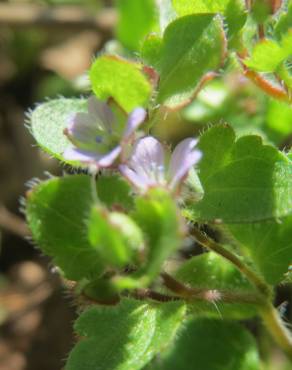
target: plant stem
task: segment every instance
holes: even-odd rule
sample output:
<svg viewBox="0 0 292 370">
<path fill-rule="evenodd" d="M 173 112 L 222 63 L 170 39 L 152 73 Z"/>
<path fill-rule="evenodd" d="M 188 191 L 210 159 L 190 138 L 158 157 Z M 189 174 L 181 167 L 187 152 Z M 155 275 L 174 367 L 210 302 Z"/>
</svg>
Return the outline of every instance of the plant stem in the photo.
<svg viewBox="0 0 292 370">
<path fill-rule="evenodd" d="M 161 275 L 165 286 L 170 290 L 175 293 L 180 297 L 186 300 L 198 300 L 212 302 L 219 301 L 227 303 L 239 303 L 261 305 L 265 302 L 264 301 L 262 295 L 255 293 L 236 292 L 220 290 L 216 289 L 205 289 L 189 287 L 185 285 L 168 274 L 163 272 Z"/>
<path fill-rule="evenodd" d="M 281 318 L 271 302 L 272 297 L 270 287 L 252 270 L 247 266 L 234 254 L 202 233 L 198 228 L 194 228 L 191 233 L 201 245 L 217 253 L 235 265 L 258 290 L 260 294 L 258 305 L 260 315 L 265 324 L 267 329 L 276 342 L 288 356 L 292 362 L 292 336 L 285 326 Z"/>
<path fill-rule="evenodd" d="M 277 343 L 283 350 L 292 362 L 292 338 L 290 333 L 281 319 L 278 312 L 270 302 L 269 302 L 260 308 L 261 316 L 265 324 L 267 329 L 271 335 Z"/>
<path fill-rule="evenodd" d="M 200 244 L 205 247 L 215 252 L 231 262 L 232 264 L 236 266 L 241 273 L 246 276 L 246 277 L 258 290 L 262 294 L 267 297 L 271 297 L 271 292 L 270 288 L 262 279 L 259 275 L 243 263 L 240 258 L 219 244 L 214 241 L 204 234 L 197 228 L 193 228 L 191 233 Z"/>
</svg>

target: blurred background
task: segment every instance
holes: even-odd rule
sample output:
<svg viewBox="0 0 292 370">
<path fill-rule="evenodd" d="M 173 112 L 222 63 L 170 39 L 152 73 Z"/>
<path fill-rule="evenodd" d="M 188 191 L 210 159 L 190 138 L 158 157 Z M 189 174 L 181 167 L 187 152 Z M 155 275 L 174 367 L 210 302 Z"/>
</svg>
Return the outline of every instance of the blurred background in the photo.
<svg viewBox="0 0 292 370">
<path fill-rule="evenodd" d="M 87 93 L 88 85 L 85 74 L 94 56 L 110 38 L 115 20 L 115 14 L 111 7 L 110 1 L 86 0 L 19 0 L 17 1 L 0 1 L 0 370 L 57 370 L 63 368 L 63 361 L 74 340 L 71 327 L 74 317 L 74 304 L 61 287 L 58 277 L 49 262 L 29 241 L 29 232 L 26 227 L 21 212 L 21 197 L 27 190 L 26 183 L 33 178 L 45 178 L 45 170 L 57 176 L 63 172 L 61 166 L 38 149 L 25 125 L 27 112 L 38 102 L 61 95 L 66 96 L 79 96 Z"/>
<path fill-rule="evenodd" d="M 122 47 L 131 43 L 131 35 L 120 35 L 120 43 L 113 40 L 118 19 L 117 12 L 111 0 L 0 0 L 0 370 L 60 370 L 63 366 L 65 357 L 75 340 L 72 330 L 75 309 L 73 297 L 64 289 L 56 272 L 49 259 L 41 255 L 29 240 L 29 232 L 26 227 L 21 209 L 24 196 L 31 182 L 38 178 L 44 179 L 50 174 L 60 176 L 65 169 L 36 147 L 26 125 L 28 112 L 39 102 L 59 96 L 77 96 L 90 94 L 86 72 L 94 57 L 103 49 L 136 58 L 135 52 Z M 222 74 L 205 88 L 191 105 L 179 113 L 166 114 L 161 110 L 161 120 L 155 127 L 155 134 L 164 140 L 175 142 L 188 135 L 196 135 L 208 125 L 226 121 L 233 126 L 238 135 L 253 133 L 261 135 L 265 141 L 287 150 L 292 146 L 292 108 L 288 105 L 271 99 L 244 78 L 236 61 L 231 58 Z M 288 285 L 279 288 L 277 303 L 288 319 L 291 314 L 289 306 L 292 288 Z M 275 362 L 269 369 L 291 369 L 280 353 L 275 351 Z M 192 245 L 187 253 L 192 254 L 196 246 Z M 257 326 L 252 322 L 253 332 L 257 332 Z"/>
</svg>

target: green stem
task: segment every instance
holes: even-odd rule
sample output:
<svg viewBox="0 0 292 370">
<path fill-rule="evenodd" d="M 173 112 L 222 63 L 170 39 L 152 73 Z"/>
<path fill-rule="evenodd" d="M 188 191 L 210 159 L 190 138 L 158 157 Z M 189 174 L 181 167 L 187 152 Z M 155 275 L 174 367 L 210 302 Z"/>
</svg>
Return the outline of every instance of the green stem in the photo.
<svg viewBox="0 0 292 370">
<path fill-rule="evenodd" d="M 197 228 L 193 228 L 191 233 L 200 244 L 206 248 L 211 250 L 215 252 L 231 262 L 232 264 L 236 266 L 241 273 L 246 276 L 246 277 L 258 290 L 262 294 L 267 297 L 271 297 L 271 292 L 270 288 L 259 275 L 243 263 L 241 259 L 221 245 L 217 243 L 204 234 L 199 230 Z"/>
<path fill-rule="evenodd" d="M 97 192 L 96 183 L 97 170 L 96 169 L 92 169 L 88 172 L 90 172 L 90 179 L 91 193 L 93 201 L 96 204 L 100 204 L 100 203 Z"/>
<path fill-rule="evenodd" d="M 286 354 L 292 362 L 292 339 L 291 334 L 285 326 L 278 312 L 270 302 L 260 308 L 261 316 L 265 324 L 267 329 L 273 338 Z"/>
<path fill-rule="evenodd" d="M 203 301 L 214 302 L 218 301 L 228 303 L 237 303 L 248 304 L 261 305 L 264 303 L 263 298 L 261 294 L 254 293 L 236 292 L 214 289 L 205 289 L 189 287 L 185 285 L 168 274 L 166 273 L 162 273 L 161 276 L 166 287 L 173 292 L 178 296 L 186 300 L 198 300 Z"/>
<path fill-rule="evenodd" d="M 259 312 L 265 324 L 267 329 L 276 342 L 288 356 L 292 362 L 292 338 L 291 334 L 285 326 L 279 314 L 272 304 L 271 302 L 272 296 L 270 288 L 256 273 L 247 266 L 235 255 L 231 252 L 212 240 L 197 229 L 193 229 L 192 234 L 200 244 L 225 258 L 235 265 L 257 289 L 259 291 L 261 299 L 259 302 Z"/>
</svg>

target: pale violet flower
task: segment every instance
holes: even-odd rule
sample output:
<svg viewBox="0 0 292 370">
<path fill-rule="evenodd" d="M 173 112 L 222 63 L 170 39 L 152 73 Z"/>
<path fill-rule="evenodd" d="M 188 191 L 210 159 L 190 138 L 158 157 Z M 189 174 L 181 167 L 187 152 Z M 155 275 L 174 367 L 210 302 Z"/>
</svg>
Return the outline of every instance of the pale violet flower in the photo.
<svg viewBox="0 0 292 370">
<path fill-rule="evenodd" d="M 190 169 L 202 158 L 202 152 L 195 148 L 197 140 L 192 138 L 188 138 L 179 143 L 174 150 L 168 162 L 167 159 L 167 152 L 158 140 L 151 136 L 147 136 L 138 140 L 135 144 L 132 155 L 127 164 L 121 164 L 119 167 L 121 173 L 137 188 L 143 192 L 152 187 L 159 186 L 166 187 L 173 191 L 177 190 L 179 186 L 187 176 Z"/>
<path fill-rule="evenodd" d="M 63 132 L 74 145 L 74 147 L 66 149 L 62 156 L 67 160 L 76 161 L 98 168 L 111 167 L 121 154 L 126 145 L 130 142 L 136 129 L 142 124 L 146 117 L 146 111 L 139 107 L 133 110 L 128 116 L 115 104 L 113 110 L 108 103 L 102 102 L 93 96 L 88 99 L 88 113 L 80 112 L 71 117 L 68 127 Z"/>
</svg>

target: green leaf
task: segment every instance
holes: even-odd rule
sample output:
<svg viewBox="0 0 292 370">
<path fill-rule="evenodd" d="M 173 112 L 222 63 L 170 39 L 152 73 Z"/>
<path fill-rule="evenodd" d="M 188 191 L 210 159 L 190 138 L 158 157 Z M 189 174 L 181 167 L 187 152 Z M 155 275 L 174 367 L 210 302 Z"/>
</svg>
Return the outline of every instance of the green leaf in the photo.
<svg viewBox="0 0 292 370">
<path fill-rule="evenodd" d="M 283 153 L 271 146 L 263 144 L 259 136 L 244 136 L 235 141 L 235 133 L 228 125 L 216 125 L 202 135 L 198 146 L 204 154 L 199 164 L 199 177 L 204 190 L 204 196 L 202 200 L 189 206 L 186 215 L 194 220 L 207 221 L 221 220 L 227 223 L 252 222 L 278 218 L 292 213 L 292 167 L 291 160 Z"/>
<path fill-rule="evenodd" d="M 38 106 L 32 113 L 30 117 L 30 129 L 35 139 L 42 149 L 51 155 L 63 161 L 64 161 L 62 155 L 65 150 L 72 145 L 64 134 L 63 132 L 64 128 L 68 126 L 68 119 L 77 112 L 87 112 L 87 101 L 84 99 L 72 99 L 60 98 L 58 99 L 49 101 Z"/>
<path fill-rule="evenodd" d="M 181 265 L 175 274 L 176 279 L 189 286 L 196 288 L 211 290 L 218 290 L 225 293 L 232 292 L 248 294 L 254 294 L 255 290 L 247 280 L 231 263 L 220 256 L 212 252 L 208 252 L 190 259 Z M 219 298 L 214 302 L 201 302 L 196 299 L 189 309 L 191 312 L 195 312 L 198 315 L 218 317 L 223 317 L 231 319 L 241 319 L 256 315 L 257 311 L 256 307 L 250 304 L 230 303 L 224 303 Z"/>
<path fill-rule="evenodd" d="M 145 39 L 141 48 L 141 57 L 144 62 L 149 65 L 153 67 L 158 69 L 159 67 L 159 61 L 161 57 L 162 45 L 162 39 L 158 34 L 152 33 L 145 38 Z"/>
<path fill-rule="evenodd" d="M 133 196 L 131 196 L 131 192 L 132 192 L 131 188 L 128 183 L 121 176 L 114 174 L 106 174 L 104 173 L 98 177 L 97 184 L 97 190 L 99 199 L 106 205 L 109 207 L 117 207 L 115 208 L 121 207 L 125 209 L 131 209 L 134 205 Z"/>
<path fill-rule="evenodd" d="M 146 273 L 150 281 L 160 273 L 161 267 L 165 260 L 180 247 L 183 234 L 182 221 L 179 216 L 176 205 L 170 194 L 160 188 L 148 193 L 145 197 L 137 198 L 136 203 L 136 212 L 135 210 L 134 218 L 143 230 L 148 247 L 147 256 L 147 261 L 141 273 Z"/>
<path fill-rule="evenodd" d="M 285 277 L 282 275 L 288 271 L 288 267 L 292 262 L 292 215 L 277 222 L 269 222 L 246 225 L 229 225 L 230 230 L 234 236 L 239 242 L 244 250 L 250 255 L 267 282 L 274 285 L 280 282 Z"/>
<path fill-rule="evenodd" d="M 275 72 L 281 65 L 285 60 L 291 56 L 292 52 L 292 31 L 284 35 L 280 43 L 273 40 L 264 40 L 258 43 L 253 49 L 251 57 L 243 62 L 248 66 L 248 67 L 256 71 L 265 72 Z M 271 55 L 273 56 L 271 59 Z"/>
<path fill-rule="evenodd" d="M 246 11 L 245 4 L 243 0 L 173 0 L 173 5 L 178 14 L 182 16 L 192 14 L 220 13 L 226 17 L 226 22 L 227 22 L 229 37 L 236 33 L 242 28 L 245 23 L 246 19 Z"/>
<path fill-rule="evenodd" d="M 184 325 L 184 329 L 179 334 L 173 348 L 165 358 L 160 366 L 155 367 L 156 370 L 170 370 L 168 369 L 183 370 L 190 369 L 190 365 L 194 368 L 198 369 L 215 370 L 259 370 L 260 366 L 258 354 L 255 341 L 249 333 L 243 327 L 236 323 L 221 320 L 209 319 L 195 319 Z"/>
<path fill-rule="evenodd" d="M 92 89 L 97 97 L 103 100 L 112 97 L 128 112 L 139 106 L 146 107 L 151 94 L 151 85 L 142 71 L 142 65 L 137 63 L 127 61 L 116 56 L 104 55 L 104 56 L 97 58 L 91 67 L 90 72 L 90 78 L 92 85 Z"/>
<path fill-rule="evenodd" d="M 291 128 L 292 120 L 292 106 L 277 100 L 273 100 L 271 99 L 268 104 L 266 116 L 266 124 L 268 132 L 270 132 L 270 135 L 274 141 L 278 143 L 284 140 L 292 131 L 292 126 Z"/>
<path fill-rule="evenodd" d="M 91 211 L 88 223 L 88 237 L 91 245 L 97 250 L 104 261 L 116 267 L 124 267 L 129 263 L 133 262 L 135 254 L 143 245 L 142 234 L 138 226 L 126 215 L 122 213 L 114 212 L 110 213 L 99 206 L 94 206 Z"/>
<path fill-rule="evenodd" d="M 133 50 L 140 50 L 141 42 L 144 38 L 149 32 L 154 30 L 157 26 L 156 8 L 155 1 L 153 0 L 134 1 L 130 0 L 117 0 L 117 6 L 119 14 L 119 19 L 117 27 L 117 35 L 119 39 L 128 49 Z"/>
<path fill-rule="evenodd" d="M 263 40 L 257 44 L 253 50 L 250 58 L 243 62 L 250 68 L 257 71 L 268 72 L 274 72 L 278 67 L 285 59 L 285 55 L 280 45 L 276 41 L 270 40 Z M 271 59 L 271 54 L 273 56 Z"/>
<path fill-rule="evenodd" d="M 177 331 L 185 314 L 185 307 L 183 303 L 173 302 L 162 304 L 148 303 L 125 299 L 118 306 L 112 307 L 93 307 L 84 312 L 75 324 L 75 329 L 79 335 L 85 338 L 78 343 L 70 354 L 65 370 L 137 370 L 141 369 L 158 353 L 165 349 L 172 342 Z"/>
<path fill-rule="evenodd" d="M 103 265 L 98 251 L 89 244 L 86 233 L 87 228 L 86 223 L 92 202 L 90 183 L 89 177 L 81 175 L 75 175 L 62 178 L 54 178 L 41 183 L 33 188 L 28 194 L 26 209 L 26 217 L 34 240 L 42 250 L 46 254 L 53 257 L 55 264 L 61 268 L 68 279 L 77 280 L 86 277 L 91 278 L 98 277 L 103 270 Z"/>
<path fill-rule="evenodd" d="M 186 104 L 192 100 L 203 78 L 209 73 L 218 69 L 222 64 L 225 58 L 226 46 L 225 35 L 223 29 L 222 19 L 218 16 L 207 14 L 185 16 L 174 21 L 166 28 L 163 37 L 163 43 L 161 49 L 161 57 L 156 66 L 160 75 L 160 83 L 157 101 L 173 108 Z"/>
</svg>

